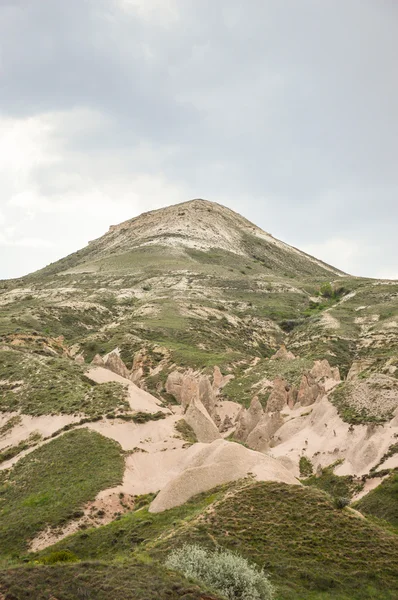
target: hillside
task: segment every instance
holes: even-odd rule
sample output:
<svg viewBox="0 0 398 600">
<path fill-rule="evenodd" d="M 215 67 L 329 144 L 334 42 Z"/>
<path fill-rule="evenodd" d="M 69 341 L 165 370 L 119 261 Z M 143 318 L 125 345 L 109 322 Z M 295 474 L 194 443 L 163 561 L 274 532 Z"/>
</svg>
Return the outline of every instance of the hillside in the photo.
<svg viewBox="0 0 398 600">
<path fill-rule="evenodd" d="M 396 478 L 398 463 L 398 282 L 352 277 L 274 238 L 228 208 L 201 199 L 142 214 L 116 226 L 81 250 L 22 279 L 0 281 L 0 593 L 7 598 L 158 598 L 210 599 L 218 595 L 163 569 L 166 552 L 188 541 L 234 549 L 268 571 L 280 598 L 394 599 L 397 593 Z"/>
</svg>

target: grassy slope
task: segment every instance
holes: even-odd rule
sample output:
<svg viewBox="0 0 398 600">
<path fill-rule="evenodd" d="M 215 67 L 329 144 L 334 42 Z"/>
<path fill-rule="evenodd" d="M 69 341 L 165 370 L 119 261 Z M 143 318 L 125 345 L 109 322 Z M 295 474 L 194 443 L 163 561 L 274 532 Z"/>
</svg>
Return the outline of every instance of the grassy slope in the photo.
<svg viewBox="0 0 398 600">
<path fill-rule="evenodd" d="M 129 405 L 126 399 L 126 393 L 122 385 L 115 383 L 96 385 L 84 376 L 84 368 L 70 359 L 56 356 L 49 357 L 13 349 L 0 350 L 0 379 L 5 382 L 0 387 L 0 411 L 18 411 L 22 413 L 36 416 L 61 413 L 72 414 L 82 413 L 92 417 L 105 414 L 116 409 L 120 411 L 129 410 Z"/>
<path fill-rule="evenodd" d="M 90 558 L 111 560 L 131 557 L 132 550 L 137 557 L 150 555 L 162 563 L 168 551 L 185 542 L 199 543 L 211 547 L 219 545 L 236 551 L 265 568 L 278 588 L 278 600 L 365 600 L 370 599 L 391 600 L 398 595 L 398 537 L 367 521 L 361 520 L 348 511 L 335 509 L 331 499 L 323 492 L 315 489 L 275 483 L 261 483 L 240 489 L 236 484 L 222 489 L 207 497 L 203 495 L 178 508 L 158 514 L 149 514 L 146 509 L 127 515 L 107 526 L 75 534 L 43 552 L 42 557 L 54 550 L 68 549 L 84 560 Z M 217 501 L 209 512 L 203 512 L 208 504 Z"/>
<path fill-rule="evenodd" d="M 388 478 L 383 481 L 378 487 L 370 492 L 355 504 L 355 508 L 359 510 L 364 514 L 382 519 L 388 522 L 398 530 L 398 473 L 390 473 Z"/>
<path fill-rule="evenodd" d="M 7 593 L 6 598 L 11 600 L 47 600 L 51 598 L 61 600 L 128 600 L 218 600 L 213 594 L 207 594 L 199 588 L 176 574 L 165 570 L 160 565 L 135 561 L 129 561 L 121 564 L 85 563 L 34 567 L 30 566 L 0 572 L 0 592 Z"/>
<path fill-rule="evenodd" d="M 216 544 L 235 550 L 264 567 L 271 574 L 271 579 L 279 588 L 278 598 L 282 600 L 337 599 L 341 600 L 390 599 L 396 598 L 398 593 L 398 537 L 352 515 L 347 511 L 336 510 L 327 495 L 314 489 L 288 486 L 276 483 L 261 483 L 249 487 L 226 499 L 212 512 L 189 528 L 177 530 L 175 534 L 155 549 L 155 554 L 160 557 L 172 548 L 186 541 L 201 543 L 211 547 Z"/>
<path fill-rule="evenodd" d="M 17 555 L 27 550 L 27 542 L 48 526 L 60 526 L 73 517 L 74 512 L 82 508 L 85 503 L 94 499 L 99 491 L 120 484 L 123 478 L 124 462 L 120 447 L 117 443 L 87 429 L 79 429 L 65 434 L 34 451 L 22 459 L 9 471 L 0 472 L 0 547 L 2 556 Z"/>
</svg>

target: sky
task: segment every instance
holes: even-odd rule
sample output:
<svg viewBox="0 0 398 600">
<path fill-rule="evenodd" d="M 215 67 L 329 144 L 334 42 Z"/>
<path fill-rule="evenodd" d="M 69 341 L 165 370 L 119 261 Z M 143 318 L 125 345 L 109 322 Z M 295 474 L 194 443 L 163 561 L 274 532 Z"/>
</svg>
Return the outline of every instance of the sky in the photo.
<svg viewBox="0 0 398 600">
<path fill-rule="evenodd" d="M 149 210 L 195 198 L 213 200 L 234 209 L 276 237 L 354 275 L 398 279 L 398 2 L 392 0 L 149 0 L 0 0 L 0 279 L 23 276 L 84 246 L 115 224 Z"/>
</svg>

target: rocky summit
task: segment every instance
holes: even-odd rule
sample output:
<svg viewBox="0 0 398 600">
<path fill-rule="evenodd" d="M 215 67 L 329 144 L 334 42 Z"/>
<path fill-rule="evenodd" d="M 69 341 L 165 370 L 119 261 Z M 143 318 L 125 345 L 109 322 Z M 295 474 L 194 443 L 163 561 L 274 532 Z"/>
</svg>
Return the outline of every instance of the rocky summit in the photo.
<svg viewBox="0 0 398 600">
<path fill-rule="evenodd" d="M 273 237 L 232 210 L 205 200 L 198 199 L 143 214 L 110 228 L 107 233 L 78 252 L 25 277 L 0 283 L 0 598 L 32 598 L 65 600 L 75 598 L 222 600 L 223 593 L 197 576 L 191 581 L 171 566 L 182 547 L 192 552 L 229 550 L 267 573 L 267 589 L 250 599 L 397 599 L 398 595 L 398 282 L 351 276 Z"/>
</svg>

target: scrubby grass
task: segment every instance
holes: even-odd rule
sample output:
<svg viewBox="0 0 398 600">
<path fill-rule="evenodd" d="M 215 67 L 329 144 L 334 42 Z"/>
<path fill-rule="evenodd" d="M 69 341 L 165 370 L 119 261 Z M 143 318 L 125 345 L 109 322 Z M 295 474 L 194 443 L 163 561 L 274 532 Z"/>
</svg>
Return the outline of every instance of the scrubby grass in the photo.
<svg viewBox="0 0 398 600">
<path fill-rule="evenodd" d="M 319 476 L 313 475 L 302 481 L 303 485 L 315 487 L 326 492 L 335 499 L 345 498 L 349 499 L 363 487 L 363 483 L 359 482 L 352 476 L 339 476 L 333 473 L 333 466 L 324 468 Z"/>
<path fill-rule="evenodd" d="M 350 401 L 350 396 L 352 388 L 352 384 L 343 382 L 333 391 L 329 398 L 336 407 L 340 416 L 345 422 L 356 425 L 370 423 L 382 423 L 390 419 L 393 415 L 389 414 L 379 415 L 371 414 L 363 408 L 360 410 L 353 405 Z"/>
<path fill-rule="evenodd" d="M 398 534 L 398 473 L 393 471 L 378 487 L 371 491 L 354 505 L 354 506 L 364 514 L 383 519 L 395 527 Z"/>
<path fill-rule="evenodd" d="M 118 383 L 95 384 L 84 375 L 84 369 L 71 360 L 66 358 L 41 356 L 29 353 L 12 350 L 2 350 L 0 354 L 0 380 L 8 382 L 0 388 L 0 411 L 6 412 L 19 411 L 24 414 L 37 416 L 52 414 L 76 414 L 81 413 L 91 416 L 100 415 L 113 410 L 129 410 L 129 405 L 126 399 L 126 392 L 122 385 Z"/>
<path fill-rule="evenodd" d="M 186 419 L 180 419 L 175 425 L 176 430 L 187 443 L 192 444 L 196 443 L 198 441 L 195 433 L 191 426 L 184 420 Z"/>
<path fill-rule="evenodd" d="M 64 600 L 134 600 L 213 600 L 217 600 L 218 596 L 207 593 L 197 585 L 191 583 L 178 574 L 168 571 L 158 563 L 131 560 L 118 564 L 110 564 L 97 561 L 71 564 L 58 564 L 51 566 L 27 566 L 0 572 L 0 591 L 8 598 L 15 600 L 46 600 L 50 598 Z"/>
<path fill-rule="evenodd" d="M 137 503 L 137 510 L 126 514 L 109 524 L 95 529 L 94 528 L 79 532 L 62 540 L 55 545 L 36 555 L 41 558 L 56 550 L 67 550 L 73 553 L 81 560 L 92 559 L 111 560 L 117 558 L 130 557 L 132 551 L 144 552 L 159 540 L 162 536 L 167 534 L 175 528 L 183 527 L 192 520 L 194 520 L 214 501 L 221 498 L 228 486 L 224 486 L 205 494 L 197 496 L 181 506 L 161 513 L 154 514 L 148 513 L 148 506 L 154 496 L 138 498 Z M 142 506 L 141 500 L 149 504 Z"/>
<path fill-rule="evenodd" d="M 331 600 L 360 600 L 375 599 L 392 600 L 398 596 L 398 537 L 353 515 L 348 510 L 338 510 L 324 492 L 310 488 L 274 483 L 257 483 L 229 496 L 201 520 L 193 523 L 191 527 L 178 529 L 174 535 L 160 543 L 153 551 L 158 557 L 185 543 L 197 543 L 213 549 L 216 545 L 237 551 L 270 573 L 271 582 L 278 586 L 278 600 L 305 600 L 319 598 Z"/>
<path fill-rule="evenodd" d="M 9 471 L 0 473 L 0 550 L 2 555 L 17 555 L 27 550 L 27 542 L 48 526 L 59 526 L 65 524 L 88 500 L 93 500 L 100 490 L 120 484 L 123 478 L 124 462 L 120 446 L 115 442 L 87 429 L 79 429 L 65 434 L 34 451 L 22 459 Z"/>
<path fill-rule="evenodd" d="M 42 439 L 42 435 L 38 432 L 33 432 L 27 439 L 23 440 L 16 445 L 7 447 L 0 452 L 0 464 L 13 458 L 23 451 L 28 449 L 38 444 Z"/>
</svg>

